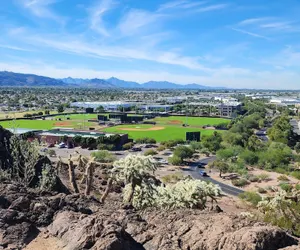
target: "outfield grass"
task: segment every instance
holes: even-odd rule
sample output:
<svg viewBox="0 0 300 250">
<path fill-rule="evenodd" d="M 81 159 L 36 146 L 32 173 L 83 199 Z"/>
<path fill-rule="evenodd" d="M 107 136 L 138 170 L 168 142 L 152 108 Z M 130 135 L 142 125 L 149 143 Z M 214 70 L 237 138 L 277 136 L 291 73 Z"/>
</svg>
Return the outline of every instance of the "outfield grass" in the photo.
<svg viewBox="0 0 300 250">
<path fill-rule="evenodd" d="M 129 136 L 129 138 L 136 139 L 145 137 L 152 138 L 159 142 L 168 140 L 177 139 L 184 139 L 185 141 L 186 136 L 186 132 L 195 132 L 200 131 L 202 136 L 203 135 L 210 135 L 215 131 L 213 130 L 208 130 L 191 128 L 178 126 L 170 126 L 166 125 L 163 130 L 149 131 L 136 131 L 122 130 L 125 128 L 134 128 L 147 129 L 153 127 L 152 125 L 119 125 L 121 126 L 117 126 L 104 129 L 105 132 L 122 133 L 127 133 Z M 158 126 L 160 125 L 155 125 Z"/>
<path fill-rule="evenodd" d="M 228 119 L 219 118 L 201 117 L 190 117 L 186 118 L 185 116 L 172 116 L 168 117 L 157 117 L 152 120 L 156 121 L 159 124 L 171 124 L 175 122 L 178 122 L 179 125 L 187 122 L 188 125 L 193 126 L 215 125 L 226 123 L 228 124 L 231 121 Z"/>
<path fill-rule="evenodd" d="M 51 129 L 55 127 L 68 128 L 81 129 L 83 124 L 82 120 L 68 120 L 62 119 L 62 121 L 52 120 L 22 120 L 8 121 L 4 121 L 0 122 L 0 125 L 5 128 L 21 128 L 30 129 L 43 130 L 47 130 Z M 70 126 L 66 125 L 67 126 L 61 126 L 55 124 L 61 122 L 66 122 L 64 121 L 70 122 Z M 86 122 L 84 123 L 86 127 L 93 126 L 94 124 L 95 123 Z"/>
</svg>

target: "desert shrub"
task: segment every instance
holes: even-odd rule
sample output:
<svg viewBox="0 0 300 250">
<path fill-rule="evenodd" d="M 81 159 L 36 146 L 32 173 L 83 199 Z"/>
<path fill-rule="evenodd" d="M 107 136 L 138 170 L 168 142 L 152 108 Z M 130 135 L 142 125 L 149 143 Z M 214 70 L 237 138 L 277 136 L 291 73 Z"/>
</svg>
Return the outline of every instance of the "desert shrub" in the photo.
<svg viewBox="0 0 300 250">
<path fill-rule="evenodd" d="M 233 185 L 239 187 L 243 187 L 249 184 L 249 182 L 245 179 L 235 179 L 237 180 L 233 180 L 231 181 Z"/>
<path fill-rule="evenodd" d="M 300 179 L 300 171 L 293 171 L 291 174 L 293 177 L 298 179 L 299 181 Z"/>
<path fill-rule="evenodd" d="M 152 155 L 157 155 L 158 154 L 157 151 L 153 150 L 154 149 L 150 149 L 146 151 L 145 151 L 144 155 L 146 156 L 150 155 L 154 156 Z"/>
<path fill-rule="evenodd" d="M 56 155 L 56 151 L 53 149 L 49 149 L 48 151 L 48 155 L 51 157 L 55 157 Z"/>
<path fill-rule="evenodd" d="M 288 177 L 284 175 L 281 175 L 277 177 L 278 182 L 279 181 L 283 181 L 285 182 L 289 181 L 289 178 Z"/>
<path fill-rule="evenodd" d="M 165 141 L 161 142 L 161 145 L 163 145 L 168 148 L 174 147 L 181 144 L 183 144 L 186 142 L 183 140 L 179 139 L 177 140 L 173 140 Z"/>
<path fill-rule="evenodd" d="M 155 139 L 144 137 L 146 138 L 137 138 L 135 141 L 136 143 L 141 144 L 155 144 L 156 142 L 156 140 Z"/>
<path fill-rule="evenodd" d="M 107 163 L 114 162 L 116 159 L 117 158 L 108 151 L 106 150 L 100 150 L 95 152 L 94 152 L 90 155 L 93 157 L 95 157 L 95 161 L 102 163 Z"/>
<path fill-rule="evenodd" d="M 283 182 L 284 183 L 280 183 L 279 185 L 281 189 L 287 192 L 292 192 L 290 191 L 294 188 L 293 187 L 291 184 Z"/>
<path fill-rule="evenodd" d="M 285 168 L 281 167 L 276 167 L 274 170 L 274 172 L 276 172 L 280 174 L 288 174 L 288 172 Z"/>
<path fill-rule="evenodd" d="M 202 146 L 201 142 L 192 141 L 190 144 L 190 146 L 194 151 L 202 149 L 203 146 Z"/>
<path fill-rule="evenodd" d="M 252 175 L 248 177 L 248 180 L 251 182 L 259 182 L 260 180 L 258 176 Z"/>
<path fill-rule="evenodd" d="M 172 165 L 181 165 L 182 163 L 182 159 L 179 157 L 175 155 L 173 155 L 173 156 L 168 158 L 168 162 Z"/>
<path fill-rule="evenodd" d="M 258 177 L 260 181 L 267 181 L 269 178 L 270 177 L 269 174 L 263 173 L 256 176 Z"/>
<path fill-rule="evenodd" d="M 202 148 L 200 151 L 200 153 L 204 154 L 206 157 L 209 157 L 210 155 L 209 149 L 207 148 Z"/>
<path fill-rule="evenodd" d="M 127 150 L 131 149 L 134 145 L 132 142 L 128 142 L 130 143 L 127 143 L 122 146 L 123 150 Z"/>
<path fill-rule="evenodd" d="M 246 191 L 248 192 L 245 192 L 239 195 L 239 198 L 248 202 L 255 206 L 257 206 L 257 205 L 262 199 L 262 198 L 258 193 L 254 192 Z"/>
<path fill-rule="evenodd" d="M 260 187 L 257 189 L 258 193 L 263 194 L 267 193 L 267 190 L 261 187 Z"/>
<path fill-rule="evenodd" d="M 177 182 L 183 179 L 184 179 L 184 175 L 180 172 L 178 172 L 164 176 L 161 178 L 163 182 L 163 183 L 167 184 L 168 183 L 172 183 Z"/>
<path fill-rule="evenodd" d="M 57 177 L 56 173 L 54 169 L 51 165 L 47 164 L 42 167 L 42 174 L 40 178 L 40 189 L 43 190 L 49 191 L 53 190 L 56 184 L 57 178 Z"/>
<path fill-rule="evenodd" d="M 160 152 L 161 151 L 163 151 L 167 148 L 163 145 L 160 145 L 156 150 Z"/>
</svg>

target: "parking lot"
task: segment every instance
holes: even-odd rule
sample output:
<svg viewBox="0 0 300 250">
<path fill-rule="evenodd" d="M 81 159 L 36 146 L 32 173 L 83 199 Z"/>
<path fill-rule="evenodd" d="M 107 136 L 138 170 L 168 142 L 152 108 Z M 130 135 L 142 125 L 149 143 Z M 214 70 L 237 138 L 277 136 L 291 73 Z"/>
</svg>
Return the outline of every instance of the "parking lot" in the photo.
<svg viewBox="0 0 300 250">
<path fill-rule="evenodd" d="M 84 156 L 89 157 L 93 151 L 94 152 L 98 151 L 99 150 L 94 150 L 82 149 L 81 147 L 71 148 L 73 149 L 66 148 L 62 148 L 54 147 L 45 150 L 45 154 L 50 150 L 54 150 L 56 154 L 56 156 L 49 156 L 50 160 L 55 162 L 59 156 L 62 158 L 69 158 L 69 155 L 75 155 L 79 154 L 76 152 L 78 152 Z M 109 151 L 114 155 L 115 155 L 117 159 L 120 159 L 125 157 L 129 154 L 134 154 L 132 155 L 140 154 L 144 155 L 143 154 L 151 148 L 146 148 L 145 145 L 136 145 L 135 148 L 139 147 L 142 151 L 123 150 L 119 151 Z M 164 151 L 158 153 L 158 154 L 152 157 L 162 164 L 167 164 L 168 158 L 172 155 L 172 151 L 168 150 L 164 150 Z"/>
</svg>

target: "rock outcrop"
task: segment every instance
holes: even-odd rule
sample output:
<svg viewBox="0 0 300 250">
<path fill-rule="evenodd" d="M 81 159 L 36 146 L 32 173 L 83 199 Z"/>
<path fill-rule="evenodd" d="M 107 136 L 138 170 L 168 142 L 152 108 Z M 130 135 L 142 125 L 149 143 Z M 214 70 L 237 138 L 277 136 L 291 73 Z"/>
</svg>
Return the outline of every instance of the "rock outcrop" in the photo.
<svg viewBox="0 0 300 250">
<path fill-rule="evenodd" d="M 25 189 L 18 185 L 6 183 L 0 185 L 0 249 L 21 249 L 38 235 L 40 226 L 50 235 L 56 237 L 63 243 L 65 250 L 87 249 L 136 250 L 144 249 L 153 250 L 192 249 L 215 250 L 267 250 L 284 249 L 289 250 L 300 249 L 298 240 L 277 227 L 270 226 L 264 223 L 252 221 L 233 214 L 219 213 L 212 211 L 203 211 L 188 209 L 181 209 L 172 211 L 148 210 L 139 213 L 135 210 L 122 208 L 120 199 L 118 194 L 111 195 L 104 206 L 92 198 L 88 198 L 78 195 L 70 195 L 54 193 L 40 192 Z"/>
</svg>

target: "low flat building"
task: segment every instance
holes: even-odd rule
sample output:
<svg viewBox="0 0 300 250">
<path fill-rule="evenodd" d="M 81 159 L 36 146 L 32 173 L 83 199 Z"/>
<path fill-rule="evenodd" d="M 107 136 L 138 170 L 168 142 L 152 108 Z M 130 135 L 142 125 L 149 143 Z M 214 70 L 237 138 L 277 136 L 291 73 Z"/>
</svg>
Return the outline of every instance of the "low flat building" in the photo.
<svg viewBox="0 0 300 250">
<path fill-rule="evenodd" d="M 43 131 L 37 134 L 37 135 L 40 140 L 44 140 L 46 143 L 51 144 L 56 144 L 60 142 L 61 138 L 66 136 L 69 140 L 70 139 L 74 138 L 75 136 L 79 136 L 87 138 L 91 137 L 97 139 L 97 138 L 102 136 L 109 137 L 115 135 L 114 133 L 97 132 L 91 131 L 64 129 L 54 129 L 47 131 Z M 121 138 L 120 144 L 122 145 L 128 142 L 128 134 L 118 134 Z"/>
<path fill-rule="evenodd" d="M 127 102 L 115 101 L 112 101 L 108 102 L 75 102 L 71 103 L 71 107 L 88 108 L 93 108 L 95 109 L 101 106 L 107 111 L 117 111 L 120 107 L 124 108 L 128 108 L 133 107 L 137 105 L 136 103 Z"/>
</svg>

